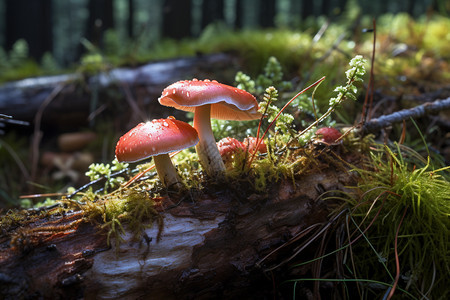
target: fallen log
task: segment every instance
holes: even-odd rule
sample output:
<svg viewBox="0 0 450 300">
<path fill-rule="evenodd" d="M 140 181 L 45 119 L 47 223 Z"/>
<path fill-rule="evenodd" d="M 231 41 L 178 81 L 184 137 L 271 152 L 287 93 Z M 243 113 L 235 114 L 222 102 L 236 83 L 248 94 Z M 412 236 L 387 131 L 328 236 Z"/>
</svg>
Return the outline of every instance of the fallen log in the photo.
<svg viewBox="0 0 450 300">
<path fill-rule="evenodd" d="M 285 261 L 301 243 L 304 230 L 308 228 L 320 228 L 329 222 L 330 205 L 319 197 L 324 191 L 345 190 L 345 186 L 354 185 L 354 177 L 343 168 L 323 167 L 319 172 L 311 172 L 294 181 L 288 178 L 272 184 L 265 193 L 246 193 L 241 185 L 231 184 L 203 191 L 191 192 L 189 197 L 177 205 L 173 205 L 178 200 L 165 197 L 163 215 L 164 225 L 161 233 L 156 225 L 146 230 L 142 239 L 136 241 L 127 226 L 119 247 L 107 245 L 105 232 L 101 232 L 92 222 L 86 222 L 79 211 L 62 214 L 56 217 L 44 217 L 31 222 L 29 217 L 18 223 L 10 222 L 10 227 L 3 225 L 0 237 L 0 299 L 30 298 L 99 299 L 211 299 L 221 298 L 232 299 L 255 299 L 292 297 L 293 286 L 282 282 L 295 276 L 307 276 L 310 265 L 305 266 L 303 272 L 292 273 L 288 266 L 295 262 L 303 262 L 309 259 L 305 254 L 293 257 L 289 264 Z"/>
<path fill-rule="evenodd" d="M 126 97 L 140 97 L 138 103 L 140 109 L 146 114 L 153 114 L 147 107 L 156 103 L 164 87 L 180 79 L 189 79 L 194 76 L 222 80 L 226 78 L 211 78 L 216 74 L 230 74 L 230 70 L 235 73 L 236 64 L 231 56 L 223 54 L 208 55 L 170 60 L 151 63 L 134 68 L 117 68 L 88 77 L 81 73 L 31 78 L 3 84 L 0 88 L 0 113 L 11 116 L 17 120 L 32 122 L 39 109 L 57 87 L 62 88 L 46 107 L 42 122 L 54 126 L 65 123 L 71 123 L 74 128 L 88 124 L 88 115 L 104 103 L 111 108 L 118 102 L 126 103 Z M 122 111 L 120 107 L 115 109 Z"/>
</svg>

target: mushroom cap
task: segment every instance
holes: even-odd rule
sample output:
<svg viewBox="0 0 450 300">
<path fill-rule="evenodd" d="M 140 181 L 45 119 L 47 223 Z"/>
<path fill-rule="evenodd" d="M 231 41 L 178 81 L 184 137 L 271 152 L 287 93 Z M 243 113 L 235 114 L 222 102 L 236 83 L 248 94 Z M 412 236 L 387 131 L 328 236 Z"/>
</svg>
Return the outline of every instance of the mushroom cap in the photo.
<svg viewBox="0 0 450 300">
<path fill-rule="evenodd" d="M 230 156 L 236 152 L 237 151 L 241 150 L 245 150 L 244 146 L 241 142 L 234 138 L 228 137 L 226 137 L 217 142 L 217 146 L 220 154 L 222 157 L 226 157 Z"/>
<path fill-rule="evenodd" d="M 241 89 L 209 80 L 200 80 L 194 79 L 190 81 L 188 80 L 175 82 L 163 90 L 161 97 L 158 99 L 160 104 L 173 107 L 180 110 L 194 112 L 196 107 L 208 104 L 211 104 L 211 118 L 227 120 L 251 120 L 261 118 L 261 113 L 258 112 L 258 103 L 253 95 Z"/>
<path fill-rule="evenodd" d="M 198 143 L 198 132 L 191 126 L 184 122 L 173 119 L 157 119 L 139 124 L 120 138 L 116 146 L 115 154 L 118 161 L 131 162 L 139 161 L 152 156 L 164 154 L 194 146 Z"/>
<path fill-rule="evenodd" d="M 335 128 L 331 127 L 323 127 L 316 130 L 315 135 L 319 138 L 318 140 L 319 142 L 323 142 L 329 144 L 335 144 L 337 139 L 338 139 L 343 135 L 340 131 Z"/>
</svg>

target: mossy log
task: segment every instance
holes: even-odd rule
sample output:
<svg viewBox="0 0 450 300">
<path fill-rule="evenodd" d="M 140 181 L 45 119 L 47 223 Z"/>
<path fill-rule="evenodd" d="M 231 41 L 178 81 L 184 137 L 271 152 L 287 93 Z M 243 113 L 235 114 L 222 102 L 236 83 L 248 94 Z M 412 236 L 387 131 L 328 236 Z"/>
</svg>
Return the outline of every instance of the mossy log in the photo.
<svg viewBox="0 0 450 300">
<path fill-rule="evenodd" d="M 88 124 L 88 117 L 98 109 L 113 108 L 123 114 L 123 109 L 116 103 L 127 103 L 132 96 L 144 115 L 150 116 L 155 113 L 149 109 L 149 105 L 156 104 L 162 90 L 168 85 L 180 79 L 191 79 L 194 75 L 202 79 L 207 78 L 219 80 L 223 80 L 233 75 L 239 67 L 235 60 L 232 56 L 224 54 L 212 54 L 155 62 L 132 68 L 118 68 L 102 72 L 96 75 L 89 75 L 82 73 L 30 78 L 0 85 L 0 112 L 17 120 L 32 122 L 39 110 L 45 108 L 42 120 L 42 124 L 49 124 L 53 127 L 62 126 L 71 126 L 75 128 Z M 215 74 L 219 74 L 220 78 L 212 78 Z"/>
<path fill-rule="evenodd" d="M 293 286 L 282 282 L 308 272 L 312 265 L 306 265 L 303 271 L 293 274 L 289 267 L 295 262 L 303 262 L 309 259 L 303 252 L 283 264 L 305 240 L 302 231 L 313 226 L 319 227 L 329 223 L 330 203 L 320 197 L 324 191 L 345 190 L 345 186 L 354 185 L 355 178 L 345 168 L 325 167 L 318 173 L 312 172 L 295 181 L 288 178 L 272 184 L 268 193 L 247 193 L 235 185 L 223 185 L 214 189 L 192 192 L 179 203 L 173 198 L 163 197 L 164 208 L 160 210 L 164 220 L 162 232 L 155 225 L 145 231 L 142 239 L 136 241 L 126 224 L 122 242 L 116 250 L 114 241 L 108 246 L 105 232 L 101 232 L 97 224 L 83 220 L 83 212 L 73 212 L 47 217 L 42 211 L 39 218 L 29 216 L 3 230 L 0 236 L 0 299 L 36 298 L 93 299 L 256 299 L 291 297 Z"/>
</svg>

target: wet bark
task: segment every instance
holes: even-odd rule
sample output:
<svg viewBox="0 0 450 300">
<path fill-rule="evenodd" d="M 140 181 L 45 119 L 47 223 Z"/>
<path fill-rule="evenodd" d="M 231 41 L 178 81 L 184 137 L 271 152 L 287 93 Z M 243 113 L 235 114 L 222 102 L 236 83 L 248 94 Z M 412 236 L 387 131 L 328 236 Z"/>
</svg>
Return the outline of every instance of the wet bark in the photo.
<svg viewBox="0 0 450 300">
<path fill-rule="evenodd" d="M 75 212 L 71 214 L 21 225 L 20 229 L 8 229 L 0 235 L 0 299 L 12 299 L 32 297 L 73 299 L 83 297 L 87 299 L 257 299 L 291 297 L 292 285 L 285 286 L 283 282 L 300 274 L 292 274 L 289 267 L 294 262 L 306 261 L 308 257 L 303 253 L 288 263 L 282 264 L 295 250 L 301 242 L 300 235 L 305 228 L 326 224 L 329 219 L 329 202 L 322 201 L 319 196 L 326 190 L 343 190 L 345 186 L 354 184 L 351 175 L 343 169 L 324 167 L 321 171 L 292 180 L 285 179 L 270 186 L 267 193 L 249 193 L 244 190 L 246 183 L 234 184 L 208 191 L 193 192 L 178 205 L 173 205 L 178 199 L 165 198 L 163 215 L 165 224 L 160 239 L 157 243 L 158 229 L 156 225 L 145 231 L 144 239 L 135 241 L 127 228 L 119 249 L 108 248 L 105 236 L 92 223 L 84 221 L 73 225 L 83 214 Z M 66 226 L 62 233 L 48 232 L 48 223 Z M 280 263 L 279 267 L 268 269 Z"/>
</svg>

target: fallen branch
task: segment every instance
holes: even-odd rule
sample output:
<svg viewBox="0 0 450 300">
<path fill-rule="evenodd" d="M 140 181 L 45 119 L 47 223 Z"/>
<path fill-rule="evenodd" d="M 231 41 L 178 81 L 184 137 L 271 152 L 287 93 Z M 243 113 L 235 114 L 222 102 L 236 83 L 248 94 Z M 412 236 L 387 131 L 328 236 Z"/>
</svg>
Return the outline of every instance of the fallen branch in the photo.
<svg viewBox="0 0 450 300">
<path fill-rule="evenodd" d="M 94 112 L 105 103 L 109 108 L 114 107 L 114 101 L 119 103 L 128 101 L 133 113 L 141 119 L 149 117 L 142 112 L 148 111 L 148 106 L 153 105 L 164 87 L 179 79 L 186 79 L 196 76 L 203 78 L 207 78 L 234 68 L 233 57 L 229 55 L 218 54 L 182 58 L 151 63 L 133 68 L 117 68 L 88 77 L 80 73 L 32 78 L 11 82 L 0 85 L 0 112 L 16 119 L 32 123 L 41 106 L 58 86 L 64 87 L 58 94 L 53 101 L 46 106 L 45 113 L 42 117 L 42 123 L 50 124 L 53 128 L 59 126 L 58 122 L 78 128 L 87 125 L 89 114 Z M 115 94 L 116 98 L 112 99 L 111 95 Z M 221 80 L 221 77 L 212 79 Z M 94 96 L 99 98 L 94 100 Z"/>
<path fill-rule="evenodd" d="M 362 131 L 367 132 L 375 132 L 382 128 L 388 127 L 395 123 L 398 123 L 411 118 L 416 118 L 426 116 L 424 115 L 435 113 L 444 110 L 450 109 L 450 97 L 442 100 L 437 100 L 433 102 L 429 102 L 415 107 L 414 108 L 401 110 L 388 115 L 384 115 L 378 118 L 372 119 L 363 125 Z"/>
</svg>

